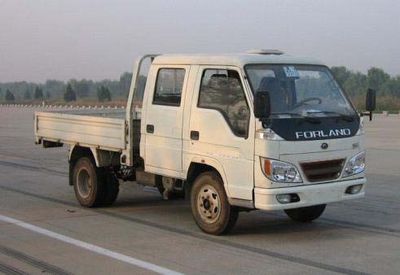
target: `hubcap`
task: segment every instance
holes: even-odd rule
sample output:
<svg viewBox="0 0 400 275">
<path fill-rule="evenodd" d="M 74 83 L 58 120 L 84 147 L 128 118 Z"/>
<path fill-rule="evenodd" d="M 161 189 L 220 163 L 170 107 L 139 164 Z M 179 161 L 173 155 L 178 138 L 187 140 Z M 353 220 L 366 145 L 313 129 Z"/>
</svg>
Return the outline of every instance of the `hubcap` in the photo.
<svg viewBox="0 0 400 275">
<path fill-rule="evenodd" d="M 91 178 L 87 170 L 83 168 L 83 169 L 80 170 L 77 175 L 77 188 L 79 195 L 83 198 L 88 198 L 90 194 L 93 187 L 92 179 Z"/>
<path fill-rule="evenodd" d="M 209 185 L 204 185 L 198 194 L 197 199 L 197 208 L 200 215 L 203 221 L 207 223 L 213 223 L 219 218 L 221 211 L 221 202 L 218 194 L 216 190 L 213 186 Z"/>
</svg>

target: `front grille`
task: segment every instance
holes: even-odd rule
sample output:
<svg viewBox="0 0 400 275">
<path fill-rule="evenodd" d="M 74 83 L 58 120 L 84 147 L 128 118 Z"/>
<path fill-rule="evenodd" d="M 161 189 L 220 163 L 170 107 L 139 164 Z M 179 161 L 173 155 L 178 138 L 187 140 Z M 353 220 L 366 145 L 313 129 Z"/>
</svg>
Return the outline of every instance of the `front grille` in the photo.
<svg viewBox="0 0 400 275">
<path fill-rule="evenodd" d="M 302 163 L 300 165 L 305 175 L 309 182 L 327 181 L 337 179 L 340 175 L 344 165 L 345 159 L 338 159 L 334 160 Z"/>
</svg>

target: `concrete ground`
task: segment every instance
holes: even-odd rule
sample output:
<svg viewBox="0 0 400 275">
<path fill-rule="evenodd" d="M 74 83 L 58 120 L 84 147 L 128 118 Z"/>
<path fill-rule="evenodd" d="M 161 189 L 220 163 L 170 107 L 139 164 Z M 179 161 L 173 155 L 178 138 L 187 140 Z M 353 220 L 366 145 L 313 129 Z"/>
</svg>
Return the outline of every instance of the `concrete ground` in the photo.
<svg viewBox="0 0 400 275">
<path fill-rule="evenodd" d="M 378 117 L 372 122 L 365 121 L 368 165 L 368 180 L 367 195 L 365 199 L 331 204 L 321 218 L 310 224 L 299 224 L 288 219 L 284 213 L 255 211 L 248 213 L 241 213 L 237 225 L 229 236 L 218 237 L 210 236 L 201 232 L 193 221 L 188 203 L 184 201 L 163 201 L 160 195 L 152 189 L 139 187 L 132 183 L 122 183 L 119 199 L 111 208 L 85 209 L 80 207 L 75 199 L 73 189 L 68 185 L 66 148 L 44 149 L 33 144 L 33 108 L 0 107 L 0 273 L 11 274 L 40 273 L 69 274 L 148 274 L 159 268 L 161 273 L 216 274 L 326 274 L 332 273 L 357 274 L 400 274 L 400 116 Z"/>
</svg>

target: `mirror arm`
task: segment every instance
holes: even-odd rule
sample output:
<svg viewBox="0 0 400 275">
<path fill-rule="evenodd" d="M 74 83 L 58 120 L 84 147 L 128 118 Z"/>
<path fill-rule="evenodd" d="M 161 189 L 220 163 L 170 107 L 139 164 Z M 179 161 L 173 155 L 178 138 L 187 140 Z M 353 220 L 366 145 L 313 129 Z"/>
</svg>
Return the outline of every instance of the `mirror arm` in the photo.
<svg viewBox="0 0 400 275">
<path fill-rule="evenodd" d="M 361 112 L 360 115 L 361 117 L 365 115 L 369 116 L 369 121 L 372 121 L 373 113 L 374 112 L 371 111 L 367 112 Z"/>
</svg>

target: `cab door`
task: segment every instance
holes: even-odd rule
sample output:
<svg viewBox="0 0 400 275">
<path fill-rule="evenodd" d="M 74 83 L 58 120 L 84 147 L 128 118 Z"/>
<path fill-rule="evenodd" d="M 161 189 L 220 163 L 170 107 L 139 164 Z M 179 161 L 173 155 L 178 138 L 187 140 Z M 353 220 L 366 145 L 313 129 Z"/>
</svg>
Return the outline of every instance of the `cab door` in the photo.
<svg viewBox="0 0 400 275">
<path fill-rule="evenodd" d="M 254 132 L 254 119 L 250 114 L 251 110 L 248 90 L 246 86 L 239 68 L 227 66 L 200 66 L 196 85 L 194 91 L 190 120 L 190 141 L 188 150 L 192 156 L 202 156 L 206 165 L 208 160 L 218 163 L 228 195 L 232 198 L 252 200 L 253 196 Z"/>
<path fill-rule="evenodd" d="M 183 116 L 184 96 L 186 88 L 186 80 L 189 73 L 190 66 L 155 66 L 154 64 L 148 78 L 155 77 L 155 81 L 149 89 L 145 88 L 150 92 L 146 101 L 146 110 L 144 114 L 145 121 L 142 124 L 142 134 L 144 131 L 145 153 L 145 167 L 146 171 L 172 177 L 181 177 L 182 173 L 182 138 Z"/>
</svg>

